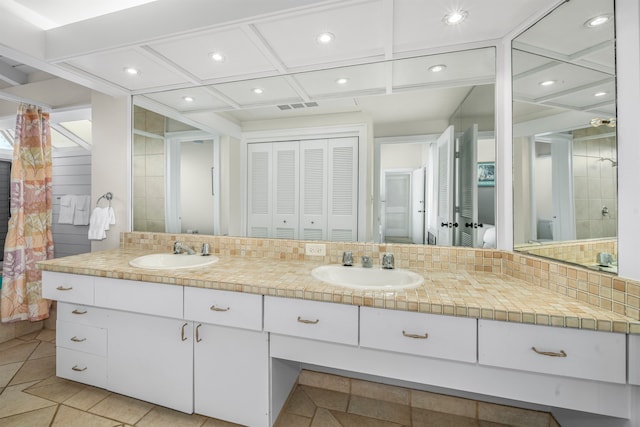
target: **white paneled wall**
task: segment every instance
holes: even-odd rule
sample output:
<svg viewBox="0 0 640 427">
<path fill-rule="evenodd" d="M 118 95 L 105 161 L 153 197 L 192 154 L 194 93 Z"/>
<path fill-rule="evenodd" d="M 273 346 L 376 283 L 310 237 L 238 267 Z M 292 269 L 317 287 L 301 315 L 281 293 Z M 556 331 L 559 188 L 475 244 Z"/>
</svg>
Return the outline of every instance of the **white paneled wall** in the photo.
<svg viewBox="0 0 640 427">
<path fill-rule="evenodd" d="M 91 195 L 91 153 L 85 150 L 76 150 L 71 151 L 59 150 L 53 152 L 53 221 L 52 228 L 55 247 L 55 258 L 88 252 L 92 251 L 88 235 L 88 226 L 82 226 L 66 224 L 58 224 L 58 218 L 60 210 L 60 198 L 65 195 Z M 91 200 L 90 211 L 95 207 L 95 200 Z"/>
</svg>

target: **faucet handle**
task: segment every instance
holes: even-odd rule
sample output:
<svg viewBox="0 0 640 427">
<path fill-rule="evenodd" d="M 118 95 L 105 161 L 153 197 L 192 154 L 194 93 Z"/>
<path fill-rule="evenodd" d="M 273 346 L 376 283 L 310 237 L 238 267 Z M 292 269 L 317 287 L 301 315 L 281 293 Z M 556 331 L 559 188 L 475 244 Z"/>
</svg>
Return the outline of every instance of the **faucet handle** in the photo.
<svg viewBox="0 0 640 427">
<path fill-rule="evenodd" d="M 173 245 L 173 253 L 176 254 L 180 254 L 182 249 L 182 244 L 180 241 L 176 241 Z"/>
<path fill-rule="evenodd" d="M 384 253 L 382 259 L 382 268 L 387 269 L 393 269 L 394 267 L 394 255 L 391 253 Z"/>
<path fill-rule="evenodd" d="M 372 268 L 373 264 L 372 259 L 370 256 L 365 256 L 367 255 L 363 256 L 362 257 L 362 267 L 365 268 Z"/>
<path fill-rule="evenodd" d="M 209 243 L 203 243 L 202 246 L 201 251 L 201 255 L 204 256 L 209 256 L 210 254 L 210 247 Z"/>
<path fill-rule="evenodd" d="M 352 266 L 353 264 L 353 255 L 351 251 L 345 251 L 344 253 L 343 251 L 342 262 L 343 266 Z"/>
</svg>

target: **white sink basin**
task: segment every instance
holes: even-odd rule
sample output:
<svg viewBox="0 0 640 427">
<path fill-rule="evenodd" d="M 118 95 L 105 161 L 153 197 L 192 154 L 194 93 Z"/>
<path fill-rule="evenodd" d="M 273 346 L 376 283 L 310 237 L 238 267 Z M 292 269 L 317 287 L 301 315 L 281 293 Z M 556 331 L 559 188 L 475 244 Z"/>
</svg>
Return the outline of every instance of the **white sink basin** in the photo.
<svg viewBox="0 0 640 427">
<path fill-rule="evenodd" d="M 170 269 L 181 269 L 201 267 L 212 264 L 218 261 L 219 257 L 213 256 L 190 255 L 182 254 L 153 254 L 141 256 L 133 259 L 129 261 L 129 265 L 139 268 L 167 270 Z"/>
<path fill-rule="evenodd" d="M 357 267 L 347 267 L 340 265 L 324 265 L 313 269 L 311 273 L 314 278 L 333 285 L 359 289 L 378 290 L 393 290 L 417 287 L 423 284 L 424 280 L 423 276 L 408 270 L 396 269 L 367 268 Z"/>
</svg>

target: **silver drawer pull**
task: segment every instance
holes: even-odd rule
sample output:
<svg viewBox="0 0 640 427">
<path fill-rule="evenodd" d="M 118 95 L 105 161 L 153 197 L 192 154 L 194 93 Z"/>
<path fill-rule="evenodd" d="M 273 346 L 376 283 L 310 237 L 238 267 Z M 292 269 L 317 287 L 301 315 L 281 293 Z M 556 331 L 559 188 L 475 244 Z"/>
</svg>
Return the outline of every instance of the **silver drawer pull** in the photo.
<svg viewBox="0 0 640 427">
<path fill-rule="evenodd" d="M 73 342 L 82 342 L 86 341 L 86 338 L 78 338 L 75 336 L 73 336 L 73 337 L 69 339 Z"/>
<path fill-rule="evenodd" d="M 301 318 L 301 316 L 298 316 L 297 321 L 301 323 L 308 324 L 315 324 L 319 323 L 319 319 L 314 320 L 310 320 Z"/>
<path fill-rule="evenodd" d="M 66 287 L 62 285 L 61 285 L 56 288 L 56 289 L 60 291 L 68 291 L 73 289 L 73 287 L 72 286 Z"/>
<path fill-rule="evenodd" d="M 213 304 L 210 308 L 210 310 L 215 311 L 221 312 L 225 312 L 230 310 L 230 307 L 222 308 L 218 307 L 214 305 Z"/>
<path fill-rule="evenodd" d="M 407 332 L 403 330 L 402 332 L 403 336 L 410 338 L 417 339 L 427 339 L 428 337 L 428 333 L 422 334 L 417 334 L 407 333 Z"/>
<path fill-rule="evenodd" d="M 74 309 L 71 314 L 82 315 L 87 313 L 87 310 L 82 310 Z"/>
<path fill-rule="evenodd" d="M 74 371 L 78 372 L 82 372 L 86 370 L 87 370 L 87 368 L 86 366 L 82 368 L 81 368 L 76 365 L 74 365 L 71 369 Z"/>
<path fill-rule="evenodd" d="M 567 357 L 567 353 L 563 350 L 560 350 L 560 352 L 552 352 L 540 351 L 538 350 L 534 347 L 530 348 L 538 354 L 546 356 L 555 357 Z"/>
</svg>

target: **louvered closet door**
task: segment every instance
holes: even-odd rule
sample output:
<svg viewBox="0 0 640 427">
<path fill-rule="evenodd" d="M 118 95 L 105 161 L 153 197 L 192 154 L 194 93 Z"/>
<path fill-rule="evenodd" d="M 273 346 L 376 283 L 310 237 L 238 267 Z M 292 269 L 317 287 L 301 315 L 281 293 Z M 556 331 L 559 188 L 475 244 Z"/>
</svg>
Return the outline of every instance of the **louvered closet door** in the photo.
<svg viewBox="0 0 640 427">
<path fill-rule="evenodd" d="M 300 175 L 301 180 L 300 195 L 300 238 L 306 240 L 327 240 L 327 139 L 302 141 L 300 147 Z"/>
<path fill-rule="evenodd" d="M 273 143 L 274 179 L 273 195 L 274 207 L 272 227 L 273 233 L 272 237 L 287 239 L 298 239 L 299 181 L 299 141 L 289 141 Z"/>
<path fill-rule="evenodd" d="M 357 202 L 358 198 L 357 183 L 358 166 L 357 156 L 358 137 L 350 137 L 346 138 L 337 138 L 328 140 L 328 241 L 357 241 Z"/>
<path fill-rule="evenodd" d="M 272 144 L 251 144 L 247 145 L 248 155 L 248 226 L 247 233 L 249 237 L 261 237 L 265 238 L 272 237 L 270 231 L 272 223 Z"/>
</svg>

